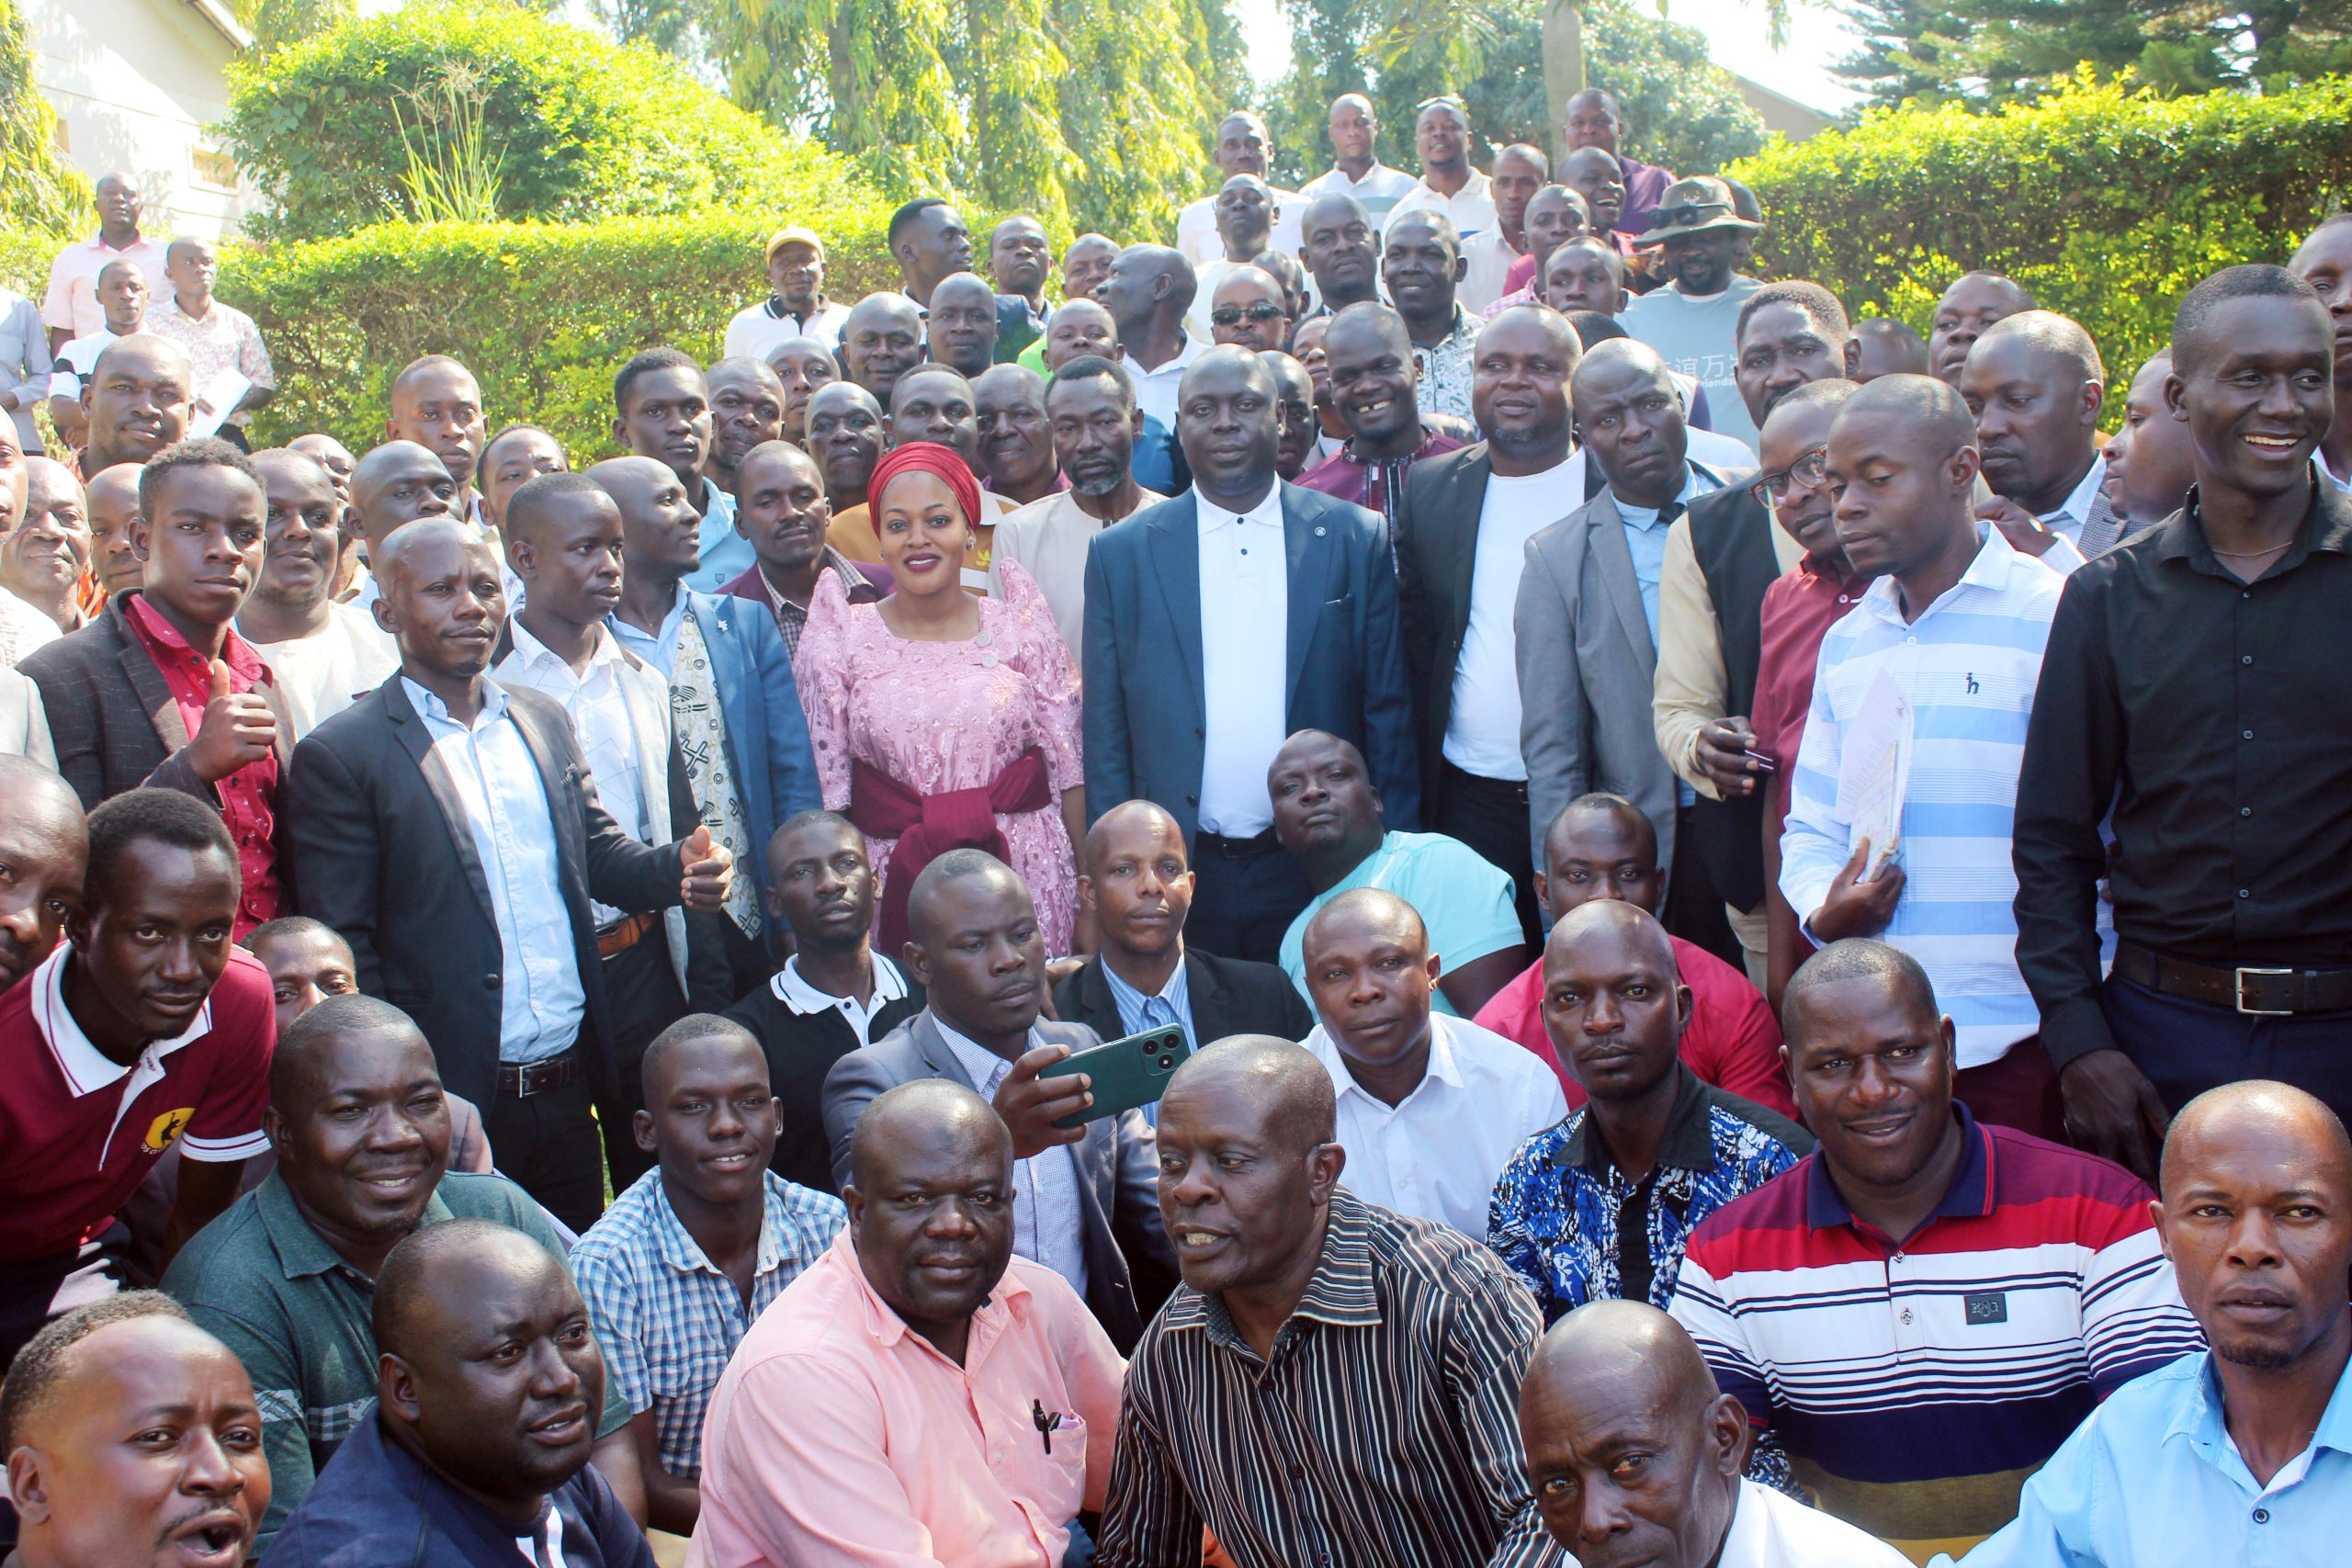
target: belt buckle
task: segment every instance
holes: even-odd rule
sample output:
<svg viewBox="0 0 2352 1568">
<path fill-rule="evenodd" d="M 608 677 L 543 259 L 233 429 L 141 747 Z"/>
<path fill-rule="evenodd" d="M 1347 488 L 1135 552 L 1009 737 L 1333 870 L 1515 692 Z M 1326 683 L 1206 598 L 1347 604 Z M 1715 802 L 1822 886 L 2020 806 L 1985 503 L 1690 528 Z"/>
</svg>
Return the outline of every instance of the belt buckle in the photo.
<svg viewBox="0 0 2352 1568">
<path fill-rule="evenodd" d="M 2289 976 L 2297 972 L 2290 967 L 2238 966 L 2233 971 L 2234 1008 L 2240 1015 L 2262 1017 L 2293 1016 L 2298 1010 L 2292 1009 L 2264 1010 L 2249 1006 L 2246 999 L 2246 984 L 2248 976 Z"/>
</svg>

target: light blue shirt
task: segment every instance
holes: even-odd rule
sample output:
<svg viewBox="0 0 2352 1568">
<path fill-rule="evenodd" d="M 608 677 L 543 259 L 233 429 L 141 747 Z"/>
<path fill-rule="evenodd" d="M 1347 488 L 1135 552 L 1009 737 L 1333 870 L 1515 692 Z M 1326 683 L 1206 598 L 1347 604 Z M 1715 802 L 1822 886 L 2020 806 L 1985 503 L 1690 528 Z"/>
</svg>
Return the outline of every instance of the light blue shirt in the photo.
<svg viewBox="0 0 2352 1568">
<path fill-rule="evenodd" d="M 1311 900 L 1288 927 L 1278 949 L 1278 962 L 1312 1008 L 1303 947 L 1305 931 L 1315 916 L 1340 894 L 1360 887 L 1381 888 L 1403 899 L 1419 914 L 1429 936 L 1430 953 L 1451 972 L 1488 954 L 1521 944 L 1525 939 L 1517 919 L 1512 879 L 1461 841 L 1442 834 L 1385 832 L 1380 847 L 1329 890 Z M 1433 990 L 1430 999 L 1436 1013 L 1459 1015 L 1442 990 Z"/>
<path fill-rule="evenodd" d="M 1191 1011 L 1186 965 L 1181 956 L 1165 986 L 1157 994 L 1146 995 L 1122 978 L 1106 962 L 1102 970 L 1120 1016 L 1124 1033 L 1131 1035 L 1173 1024 L 1181 1027 L 1188 1050 L 1200 1049 Z M 1157 1100 L 1141 1108 L 1147 1122 L 1157 1125 Z"/>
<path fill-rule="evenodd" d="M 1633 506 L 1612 491 L 1612 499 L 1623 522 L 1624 536 L 1633 563 L 1654 651 L 1660 646 L 1660 589 L 1663 563 L 1673 519 L 1661 520 L 1661 511 Z M 1721 488 L 1722 479 L 1699 464 L 1686 463 L 1686 483 L 1678 496 L 1677 517 L 1687 510 L 1690 500 Z M 1688 783 L 1677 780 L 1678 807 L 1694 805 L 1697 794 Z"/>
<path fill-rule="evenodd" d="M 2162 1563 L 2211 1568 L 2307 1568 L 2345 1561 L 2352 1546 L 2352 1373 L 2340 1377 L 2310 1446 L 2263 1485 L 2256 1481 L 2225 1427 L 2221 1393 L 2207 1353 L 2192 1354 L 2122 1386 L 2092 1414 L 2024 1486 L 2018 1517 L 1966 1555 L 1966 1568 L 2133 1568 Z"/>
<path fill-rule="evenodd" d="M 722 592 L 727 584 L 754 564 L 756 558 L 752 544 L 735 530 L 736 502 L 706 478 L 704 481 L 703 514 L 698 535 L 699 565 L 684 581 L 686 589 L 714 594 Z"/>
<path fill-rule="evenodd" d="M 509 717 L 509 696 L 494 681 L 484 681 L 482 707 L 470 727 L 458 720 L 439 697 L 403 675 L 403 689 L 433 740 L 430 756 L 445 767 L 463 809 L 486 880 L 502 951 L 500 1060 L 516 1065 L 548 1059 L 573 1047 L 584 1017 L 585 999 L 570 916 L 564 904 L 551 807 L 542 778 L 520 731 Z"/>
<path fill-rule="evenodd" d="M 655 633 L 648 633 L 621 618 L 616 612 L 608 615 L 606 625 L 624 648 L 661 671 L 665 680 L 673 678 L 683 623 L 689 605 L 688 590 L 682 584 L 673 606 Z"/>
<path fill-rule="evenodd" d="M 1047 1149 L 1036 1156 L 1014 1162 L 1014 1252 L 1059 1274 L 1083 1297 L 1089 1278 L 1086 1265 L 1078 1154 L 1079 1145 Z M 990 1099 L 1011 1068 L 1011 1062 L 953 1029 L 933 1013 L 933 1022 L 982 1099 Z M 1023 1049 L 1024 1053 L 1046 1043 L 1033 1028 Z"/>
</svg>

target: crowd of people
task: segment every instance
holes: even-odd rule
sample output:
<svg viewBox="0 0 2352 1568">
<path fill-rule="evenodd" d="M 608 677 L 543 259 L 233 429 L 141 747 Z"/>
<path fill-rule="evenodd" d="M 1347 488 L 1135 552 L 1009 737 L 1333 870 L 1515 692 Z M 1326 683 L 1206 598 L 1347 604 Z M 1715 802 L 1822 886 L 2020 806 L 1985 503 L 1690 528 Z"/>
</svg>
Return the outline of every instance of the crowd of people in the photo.
<svg viewBox="0 0 2352 1568">
<path fill-rule="evenodd" d="M 820 224 L 782 228 L 716 362 L 648 344 L 616 366 L 607 454 L 586 467 L 444 346 L 390 379 L 380 440 L 244 448 L 273 378 L 252 321 L 211 297 L 212 249 L 145 237 L 133 181 L 100 182 L 97 236 L 59 256 L 44 305 L 1 298 L 0 894 L 0 1442 L 22 1568 L 264 1563 L 996 1568 L 1786 1568 L 2324 1562 L 2352 1519 L 2352 215 L 2185 290 L 2168 347 L 2117 385 L 2088 333 L 1991 271 L 1946 278 L 1928 335 L 1751 267 L 1765 213 L 1736 182 L 1642 164 L 1602 92 L 1569 101 L 1564 157 L 1477 146 L 1457 101 L 1419 107 L 1414 175 L 1386 165 L 1366 99 L 1331 104 L 1332 170 L 1289 193 L 1254 114 L 1216 129 L 1216 186 L 1162 245 L 1003 220 L 979 246 L 951 202 L 909 201 L 888 229 L 899 288 L 834 300 Z"/>
</svg>

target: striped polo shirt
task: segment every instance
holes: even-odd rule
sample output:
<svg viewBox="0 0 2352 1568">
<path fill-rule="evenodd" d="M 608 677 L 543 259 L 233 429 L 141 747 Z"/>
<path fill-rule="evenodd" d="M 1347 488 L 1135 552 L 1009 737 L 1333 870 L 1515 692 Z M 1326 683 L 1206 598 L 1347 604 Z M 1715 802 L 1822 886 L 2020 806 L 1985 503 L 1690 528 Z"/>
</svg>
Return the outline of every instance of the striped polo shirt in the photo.
<svg viewBox="0 0 2352 1568">
<path fill-rule="evenodd" d="M 1722 1383 L 1768 1431 L 1758 1454 L 1776 1448 L 1830 1512 L 1894 1541 L 1943 1542 L 1986 1535 L 2014 1516 L 2023 1483 L 2115 1387 L 2203 1346 L 2152 1228 L 2149 1189 L 2116 1164 L 2008 1129 L 1978 1122 L 1954 1101 L 1965 1152 L 1950 1190 L 1928 1220 L 1907 1239 L 1891 1239 L 1852 1215 L 1817 1153 L 1702 1222 L 1689 1240 L 1670 1311 L 1691 1333 Z"/>
<path fill-rule="evenodd" d="M 1899 861 L 1906 880 L 1890 923 L 1877 937 L 1911 953 L 1926 969 L 1939 1002 L 1956 1024 L 1958 1066 L 1966 1068 L 1993 1061 L 2039 1029 L 2039 1012 L 2017 966 L 2011 835 L 2018 774 L 2047 636 L 2064 584 L 2062 573 L 2011 548 L 1998 528 L 1987 527 L 1979 552 L 1958 582 L 1906 625 L 1894 579 L 1880 577 L 1822 638 L 1782 841 L 1781 890 L 1799 917 L 1810 921 L 1850 853 L 1849 823 L 1838 802 L 1844 739 L 1881 671 L 1888 674 L 1913 707 L 1915 745 L 1900 820 Z"/>
</svg>

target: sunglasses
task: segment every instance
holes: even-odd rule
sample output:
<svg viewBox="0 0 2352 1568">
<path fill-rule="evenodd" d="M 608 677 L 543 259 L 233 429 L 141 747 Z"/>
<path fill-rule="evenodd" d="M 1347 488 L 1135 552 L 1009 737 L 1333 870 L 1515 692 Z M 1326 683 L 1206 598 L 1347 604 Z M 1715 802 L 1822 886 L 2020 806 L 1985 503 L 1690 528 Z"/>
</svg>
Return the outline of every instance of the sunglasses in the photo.
<svg viewBox="0 0 2352 1568">
<path fill-rule="evenodd" d="M 1261 301 L 1245 308 L 1234 306 L 1217 307 L 1211 311 L 1210 320 L 1213 326 L 1228 327 L 1239 324 L 1245 319 L 1255 324 L 1261 324 L 1281 319 L 1286 314 L 1283 307 L 1265 301 Z"/>
<path fill-rule="evenodd" d="M 1690 227 L 1723 218 L 1732 209 L 1722 204 L 1684 204 L 1674 208 L 1657 209 L 1653 220 L 1662 227 Z"/>
<path fill-rule="evenodd" d="M 1761 475 L 1750 487 L 1750 491 L 1759 502 L 1769 507 L 1785 500 L 1793 489 L 1816 489 L 1826 478 L 1826 448 L 1816 448 L 1802 456 L 1788 470 Z"/>
</svg>

